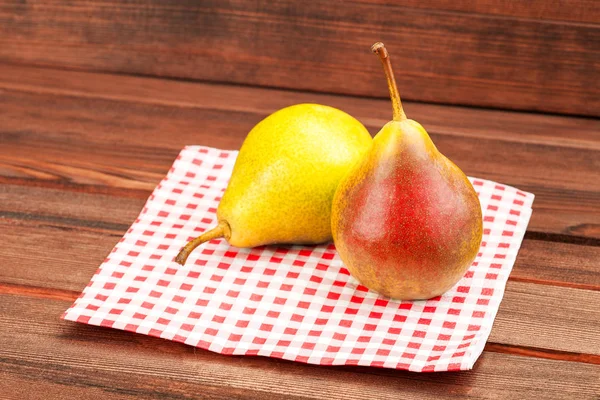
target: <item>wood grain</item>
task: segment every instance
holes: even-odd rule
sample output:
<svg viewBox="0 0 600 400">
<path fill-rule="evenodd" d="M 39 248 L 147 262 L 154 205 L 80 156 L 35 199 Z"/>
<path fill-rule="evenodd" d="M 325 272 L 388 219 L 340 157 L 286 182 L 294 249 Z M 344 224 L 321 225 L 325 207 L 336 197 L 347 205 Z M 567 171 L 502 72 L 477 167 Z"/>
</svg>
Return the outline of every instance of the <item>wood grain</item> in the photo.
<svg viewBox="0 0 600 400">
<path fill-rule="evenodd" d="M 124 233 L 138 215 L 151 192 L 142 191 L 143 197 L 123 197 L 121 193 L 113 194 L 86 193 L 81 191 L 67 190 L 61 190 L 23 184 L 17 185 L 1 184 L 0 189 L 0 217 L 14 219 L 35 221 L 40 227 L 47 226 L 57 226 L 63 228 L 76 228 L 80 230 L 100 231 L 115 234 Z"/>
<path fill-rule="evenodd" d="M 389 118 L 388 101 L 215 84 L 199 83 L 0 65 L 0 237 L 2 252 L 0 272 L 0 398 L 179 399 L 203 398 L 230 399 L 404 398 L 409 399 L 470 398 L 508 398 L 589 399 L 600 394 L 600 340 L 596 321 L 600 320 L 600 276 L 597 263 L 600 258 L 600 202 L 598 120 L 414 103 L 407 103 L 407 111 L 428 128 L 441 150 L 461 165 L 469 174 L 498 180 L 536 193 L 533 218 L 509 282 L 488 343 L 474 370 L 468 373 L 423 374 L 359 367 L 320 367 L 271 359 L 223 356 L 155 338 L 65 322 L 58 320 L 132 221 L 183 145 L 193 143 L 237 149 L 249 129 L 269 112 L 289 104 L 310 101 L 334 105 L 355 115 L 375 133 Z"/>
<path fill-rule="evenodd" d="M 55 289 L 51 288 L 30 286 L 8 283 L 0 283 L 0 293 L 6 295 L 25 296 L 33 298 L 42 299 L 61 300 L 71 302 L 75 301 L 79 297 L 80 293 L 79 291 L 72 291 L 61 289 Z"/>
<path fill-rule="evenodd" d="M 63 191 L 52 189 L 15 185 L 0 185 L 0 239 L 6 246 L 3 255 L 6 266 L 0 273 L 0 282 L 5 282 L 78 291 L 84 287 L 95 270 L 137 216 L 145 201 L 141 199 Z M 524 240 L 510 278 L 522 282 L 596 290 L 600 291 L 600 279 L 597 262 L 600 257 L 600 247 L 551 242 L 540 240 Z"/>
<path fill-rule="evenodd" d="M 15 400 L 20 399 L 37 400 L 60 399 L 71 399 L 86 400 L 99 399 L 122 400 L 129 400 L 140 399 L 130 390 L 125 389 L 119 390 L 105 384 L 85 385 L 78 385 L 73 382 L 69 385 L 59 380 L 52 381 L 37 377 L 33 374 L 39 373 L 40 368 L 22 367 L 23 373 L 19 374 L 4 371 L 0 373 L 2 380 L 0 387 L 1 393 L 0 398 L 4 400 Z M 32 375 L 28 376 L 27 371 Z"/>
<path fill-rule="evenodd" d="M 125 232 L 92 232 L 53 223 L 36 223 L 2 218 L 0 222 L 1 231 L 0 238 L 3 242 L 2 261 L 3 266 L 0 270 L 0 282 L 55 289 L 60 289 L 81 292 L 99 266 Z"/>
<path fill-rule="evenodd" d="M 600 292 L 509 281 L 489 339 L 490 342 L 522 346 L 539 347 L 553 350 L 600 355 L 600 335 L 597 328 L 600 320 Z"/>
<path fill-rule="evenodd" d="M 486 351 L 517 355 L 523 356 L 536 357 L 554 360 L 569 361 L 586 363 L 600 365 L 600 355 L 585 354 L 579 353 L 561 351 L 521 346 L 507 345 L 489 342 L 487 342 L 484 349 Z"/>
<path fill-rule="evenodd" d="M 305 102 L 317 102 L 342 109 L 377 130 L 391 118 L 391 105 L 389 99 L 371 99 L 284 90 L 182 81 L 130 76 L 113 75 L 45 68 L 18 66 L 0 63 L 0 88 L 32 93 L 70 96 L 87 99 L 99 99 L 183 108 L 199 108 L 267 115 L 284 106 Z M 406 111 L 430 130 L 449 135 L 492 138 L 534 144 L 548 144 L 579 148 L 589 148 L 600 149 L 598 138 L 600 123 L 599 119 L 552 115 L 544 115 L 520 112 L 479 109 L 403 101 Z"/>
<path fill-rule="evenodd" d="M 553 350 L 600 355 L 600 336 L 595 328 L 596 321 L 600 320 L 600 286 L 595 285 L 595 291 L 541 285 L 537 282 L 553 283 L 544 279 L 548 268 L 552 272 L 552 266 L 561 262 L 552 260 L 552 252 L 543 253 L 536 256 L 535 251 L 533 256 L 520 258 L 510 278 L 519 280 L 519 263 L 535 263 L 537 259 L 550 260 L 550 267 L 543 261 L 527 271 L 527 276 L 536 275 L 535 283 L 511 282 L 508 286 L 490 340 L 496 343 L 543 348 Z M 97 268 L 124 232 L 109 233 L 105 232 L 81 230 L 76 227 L 50 224 L 39 224 L 35 221 L 9 220 L 0 220 L 0 239 L 6 246 L 3 256 L 6 265 L 0 272 L 0 283 L 9 284 L 0 290 L 6 293 L 19 293 L 17 285 L 24 286 L 24 294 L 31 296 L 32 287 L 66 290 L 65 297 L 83 289 Z M 571 271 L 577 281 L 585 277 L 586 271 L 598 284 L 598 277 L 587 271 L 597 269 L 595 257 L 589 264 L 581 267 L 584 273 L 582 277 Z M 567 286 L 570 275 L 566 272 L 560 286 Z M 37 244 L 30 249 L 22 238 Z M 47 298 L 56 298 L 57 293 L 49 292 Z"/>
<path fill-rule="evenodd" d="M 405 6 L 435 10 L 455 11 L 466 13 L 489 14 L 509 17 L 528 18 L 547 20 L 597 23 L 600 19 L 600 3 L 594 0 L 556 0 L 552 1 L 540 0 L 530 0 L 526 2 L 520 2 L 509 0 L 405 0 L 401 3 Z M 389 4 L 394 4 L 394 0 L 361 0 L 364 2 L 384 5 Z"/>
<path fill-rule="evenodd" d="M 165 174 L 181 147 L 187 144 L 199 144 L 230 149 L 238 149 L 250 128 L 269 113 L 283 106 L 308 101 L 330 104 L 345 110 L 362 120 L 374 134 L 389 118 L 389 102 L 345 97 L 183 82 L 30 68 L 18 68 L 0 65 L 0 141 L 0 182 L 28 185 L 42 185 L 69 191 L 83 190 L 144 199 Z M 598 120 L 470 109 L 410 103 L 405 107 L 429 129 L 438 147 L 469 174 L 513 185 L 536 194 L 535 209 L 530 226 L 533 231 L 569 237 L 600 239 L 600 182 L 596 179 L 600 164 L 600 145 L 597 139 L 600 124 Z"/>
<path fill-rule="evenodd" d="M 487 2 L 481 5 L 488 13 L 460 3 L 451 7 L 448 1 L 431 2 L 423 6 L 385 2 L 354 2 L 346 4 L 321 0 L 301 4 L 291 0 L 245 2 L 241 0 L 192 2 L 182 1 L 165 3 L 157 0 L 141 0 L 134 3 L 82 1 L 75 3 L 47 0 L 33 3 L 4 0 L 0 3 L 0 61 L 90 70 L 149 75 L 386 98 L 387 92 L 379 63 L 369 52 L 369 46 L 380 39 L 387 44 L 397 65 L 399 86 L 405 98 L 420 101 L 599 116 L 600 103 L 600 27 L 597 8 L 592 2 L 559 2 L 569 11 L 537 3 L 507 8 Z M 556 21 L 563 13 L 567 19 L 583 22 Z"/>
<path fill-rule="evenodd" d="M 522 244 L 512 272 L 509 278 L 515 281 L 579 288 L 591 290 L 600 290 L 600 268 L 599 264 L 600 256 L 600 246 L 589 246 L 539 240 L 529 240 L 525 239 Z"/>
<path fill-rule="evenodd" d="M 305 398 L 318 399 L 333 398 L 362 399 L 367 398 L 396 399 L 400 396 L 406 399 L 473 398 L 500 398 L 589 399 L 600 391 L 600 366 L 581 363 L 549 360 L 498 353 L 485 352 L 471 373 L 418 374 L 401 371 L 356 367 L 321 367 L 259 357 L 224 356 L 151 337 L 60 321 L 56 318 L 69 303 L 3 295 L 0 299 L 0 370 L 7 379 L 0 380 L 0 392 L 16 391 L 5 386 L 20 382 L 23 394 L 47 389 L 56 392 L 61 388 L 67 393 L 75 393 L 82 387 L 89 398 L 124 398 L 128 396 L 155 399 L 189 399 L 197 396 L 217 399 L 234 398 L 267 399 L 286 398 Z"/>
</svg>

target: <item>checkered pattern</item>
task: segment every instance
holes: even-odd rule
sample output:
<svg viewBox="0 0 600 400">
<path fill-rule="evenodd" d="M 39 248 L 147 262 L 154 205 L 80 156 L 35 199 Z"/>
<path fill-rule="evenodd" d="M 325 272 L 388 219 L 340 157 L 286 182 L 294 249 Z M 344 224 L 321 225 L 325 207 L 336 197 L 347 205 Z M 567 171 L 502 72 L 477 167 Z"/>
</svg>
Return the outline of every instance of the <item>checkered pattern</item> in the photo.
<svg viewBox="0 0 600 400">
<path fill-rule="evenodd" d="M 396 301 L 379 296 L 353 280 L 331 244 L 316 246 L 271 246 L 248 249 L 231 248 L 225 240 L 213 240 L 193 252 L 184 268 L 171 261 L 186 241 L 215 225 L 217 206 L 230 176 L 237 153 L 192 145 L 181 152 L 167 176 L 153 192 L 138 218 L 101 265 L 81 295 L 62 317 L 67 320 L 119 329 L 169 339 L 223 354 L 260 355 L 322 365 L 360 365 L 422 371 L 470 370 L 482 351 L 489 334 L 530 216 L 533 195 L 486 180 L 471 179 L 480 199 L 484 215 L 484 236 L 479 254 L 462 280 L 443 296 L 426 301 Z"/>
</svg>

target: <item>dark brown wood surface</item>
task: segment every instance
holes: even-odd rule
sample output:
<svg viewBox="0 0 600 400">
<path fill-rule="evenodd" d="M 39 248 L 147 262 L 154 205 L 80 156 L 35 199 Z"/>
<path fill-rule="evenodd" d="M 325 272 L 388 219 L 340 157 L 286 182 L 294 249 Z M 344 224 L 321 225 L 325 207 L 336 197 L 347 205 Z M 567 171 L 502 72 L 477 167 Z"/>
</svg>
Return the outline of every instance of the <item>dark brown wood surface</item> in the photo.
<svg viewBox="0 0 600 400">
<path fill-rule="evenodd" d="M 591 399 L 600 392 L 599 368 L 597 364 L 509 354 L 501 351 L 486 351 L 473 371 L 465 373 L 420 374 L 401 371 L 360 367 L 321 367 L 259 357 L 236 357 L 220 355 L 163 340 L 125 332 L 64 322 L 50 316 L 59 314 L 69 305 L 68 301 L 46 298 L 35 298 L 0 294 L 0 310 L 3 322 L 0 326 L 1 372 L 6 378 L 0 381 L 2 394 L 11 393 L 42 399 L 50 393 L 77 398 L 154 399 L 187 399 L 200 398 L 223 399 L 239 398 L 252 399 L 296 399 L 321 398 L 362 400 L 366 398 L 387 399 L 419 399 L 462 398 L 467 395 L 473 398 L 500 398 Z"/>
<path fill-rule="evenodd" d="M 0 64 L 0 398 L 17 399 L 190 399 L 194 398 L 301 399 L 349 398 L 408 399 L 479 398 L 599 399 L 600 393 L 600 179 L 600 121 L 595 119 L 406 102 L 406 112 L 429 130 L 438 147 L 470 175 L 497 180 L 535 193 L 534 213 L 484 353 L 471 372 L 428 374 L 360 367 L 321 367 L 265 358 L 224 356 L 155 338 L 61 321 L 59 316 L 79 294 L 101 262 L 134 220 L 150 193 L 166 172 L 183 145 L 198 144 L 237 150 L 251 127 L 271 112 L 292 103 L 313 102 L 335 105 L 362 120 L 373 134 L 389 119 L 390 105 L 384 100 L 209 83 L 201 83 Z M 468 7 L 467 2 L 458 2 L 455 7 Z"/>
<path fill-rule="evenodd" d="M 600 4 L 595 0 L 473 1 L 430 0 L 420 1 L 360 0 L 349 2 L 324 0 L 301 2 L 293 0 L 172 1 L 144 0 L 111 2 L 42 0 L 31 2 L 0 0 L 0 61 L 99 71 L 160 76 L 376 97 L 386 97 L 387 92 L 379 63 L 369 51 L 370 44 L 380 40 L 388 45 L 398 71 L 397 76 L 404 98 L 421 101 L 584 115 L 600 116 Z"/>
</svg>

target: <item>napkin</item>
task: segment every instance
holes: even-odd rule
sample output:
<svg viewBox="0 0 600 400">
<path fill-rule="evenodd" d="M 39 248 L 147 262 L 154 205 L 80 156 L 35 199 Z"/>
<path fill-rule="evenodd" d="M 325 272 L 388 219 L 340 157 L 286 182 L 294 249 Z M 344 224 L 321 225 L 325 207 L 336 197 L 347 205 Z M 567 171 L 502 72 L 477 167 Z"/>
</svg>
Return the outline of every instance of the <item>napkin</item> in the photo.
<svg viewBox="0 0 600 400">
<path fill-rule="evenodd" d="M 331 243 L 315 246 L 266 246 L 249 249 L 233 248 L 224 240 L 213 240 L 194 251 L 183 268 L 172 260 L 186 242 L 216 224 L 216 210 L 233 168 L 237 152 L 189 145 L 181 151 L 168 174 L 154 190 L 137 219 L 103 262 L 77 300 L 62 316 L 66 320 L 129 331 L 167 339 L 223 354 L 265 356 L 321 365 L 356 365 L 391 368 L 422 372 L 470 370 L 482 351 L 489 334 L 531 214 L 533 195 L 508 186 L 477 178 L 469 178 L 478 194 L 483 212 L 484 233 L 479 253 L 464 277 L 445 295 L 425 301 L 398 301 L 383 297 L 361 285 L 350 275 Z"/>
</svg>

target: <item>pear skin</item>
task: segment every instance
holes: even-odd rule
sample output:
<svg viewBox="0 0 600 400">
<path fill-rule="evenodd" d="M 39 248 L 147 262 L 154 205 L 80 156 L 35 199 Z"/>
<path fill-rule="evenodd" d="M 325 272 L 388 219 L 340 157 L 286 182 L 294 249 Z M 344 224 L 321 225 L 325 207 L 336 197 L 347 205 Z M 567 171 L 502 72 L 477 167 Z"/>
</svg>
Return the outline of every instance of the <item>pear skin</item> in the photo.
<svg viewBox="0 0 600 400">
<path fill-rule="evenodd" d="M 477 255 L 482 237 L 482 214 L 478 196 L 464 173 L 438 150 L 423 127 L 414 120 L 406 119 L 392 75 L 388 80 L 394 103 L 394 120 L 386 124 L 375 137 L 369 150 L 359 163 L 354 165 L 340 183 L 333 200 L 332 213 L 332 229 L 335 245 L 342 260 L 354 277 L 367 287 L 389 297 L 404 300 L 428 299 L 443 294 L 460 280 Z M 391 73 L 388 56 L 385 51 L 384 68 Z"/>
<path fill-rule="evenodd" d="M 335 108 L 316 104 L 298 104 L 275 112 L 257 124 L 248 135 L 241 148 L 235 164 L 230 181 L 217 209 L 218 226 L 188 243 L 175 260 L 183 265 L 193 249 L 207 240 L 223 237 L 234 247 L 251 247 L 276 243 L 313 244 L 331 241 L 331 209 L 332 199 L 339 182 L 351 166 L 365 154 L 371 143 L 372 139 L 365 127 L 351 116 Z"/>
</svg>

